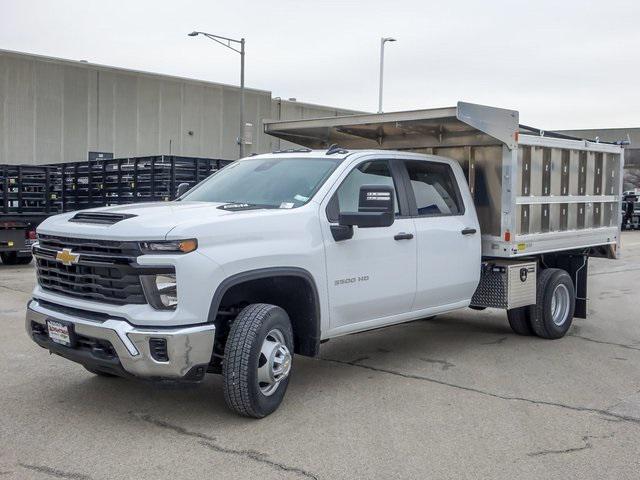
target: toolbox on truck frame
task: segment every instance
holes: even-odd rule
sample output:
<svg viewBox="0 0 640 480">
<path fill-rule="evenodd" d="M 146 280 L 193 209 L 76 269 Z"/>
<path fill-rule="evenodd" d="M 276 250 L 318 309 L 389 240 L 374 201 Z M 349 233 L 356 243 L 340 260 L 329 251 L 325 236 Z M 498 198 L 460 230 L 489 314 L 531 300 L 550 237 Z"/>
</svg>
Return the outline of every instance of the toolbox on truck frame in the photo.
<svg viewBox="0 0 640 480">
<path fill-rule="evenodd" d="M 580 139 L 538 130 L 519 124 L 519 112 L 463 102 L 454 107 L 374 114 L 366 114 L 291 121 L 265 121 L 264 128 L 265 133 L 308 148 L 326 148 L 333 143 L 348 149 L 387 149 L 438 155 L 457 160 L 465 172 L 478 215 L 482 233 L 482 252 L 485 257 L 512 258 L 559 251 L 586 249 L 593 255 L 615 257 L 619 249 L 620 240 L 623 149 L 620 145 Z"/>
</svg>

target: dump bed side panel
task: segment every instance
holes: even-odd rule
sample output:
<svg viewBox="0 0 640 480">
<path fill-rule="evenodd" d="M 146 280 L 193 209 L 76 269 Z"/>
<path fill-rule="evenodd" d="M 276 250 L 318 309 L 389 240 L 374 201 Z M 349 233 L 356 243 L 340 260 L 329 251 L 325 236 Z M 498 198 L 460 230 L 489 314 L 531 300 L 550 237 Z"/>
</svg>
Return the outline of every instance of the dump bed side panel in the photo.
<svg viewBox="0 0 640 480">
<path fill-rule="evenodd" d="M 389 149 L 437 155 L 457 160 L 465 171 L 474 200 L 482 231 L 484 256 L 510 258 L 557 251 L 584 249 L 597 254 L 610 256 L 619 250 L 622 179 L 622 150 L 620 146 L 545 134 L 529 127 L 522 127 L 527 131 L 536 131 L 533 135 L 518 133 L 519 112 L 459 102 L 456 107 L 418 111 L 371 114 L 287 122 L 265 122 L 266 133 L 314 148 L 321 148 L 335 142 L 346 148 Z"/>
</svg>

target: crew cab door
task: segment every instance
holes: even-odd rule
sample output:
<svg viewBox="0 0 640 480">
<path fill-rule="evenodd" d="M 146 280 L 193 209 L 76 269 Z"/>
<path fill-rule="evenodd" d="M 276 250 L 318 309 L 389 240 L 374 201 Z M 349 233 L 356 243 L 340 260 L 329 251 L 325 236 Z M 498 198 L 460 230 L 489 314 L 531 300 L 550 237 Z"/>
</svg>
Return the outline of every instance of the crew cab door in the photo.
<svg viewBox="0 0 640 480">
<path fill-rule="evenodd" d="M 406 177 L 409 207 L 415 223 L 417 246 L 417 280 L 416 295 L 413 310 L 421 310 L 431 308 L 449 309 L 468 305 L 479 282 L 481 258 L 481 238 L 478 220 L 469 190 L 462 170 L 456 162 L 440 161 L 436 159 L 412 159 L 403 161 Z"/>
<path fill-rule="evenodd" d="M 326 218 L 321 217 L 326 256 L 327 276 L 331 321 L 331 329 L 345 330 L 367 328 L 363 321 L 372 325 L 385 323 L 384 318 L 411 311 L 416 285 L 416 233 L 413 221 L 408 215 L 408 207 L 399 160 L 374 159 L 358 161 L 352 165 L 337 183 L 337 187 L 330 196 L 325 212 Z M 331 225 L 337 225 L 339 212 L 358 212 L 359 190 L 362 185 L 379 185 L 392 186 L 396 194 L 394 223 L 388 227 L 361 228 L 353 226 L 353 238 L 336 241 L 331 231 Z"/>
</svg>

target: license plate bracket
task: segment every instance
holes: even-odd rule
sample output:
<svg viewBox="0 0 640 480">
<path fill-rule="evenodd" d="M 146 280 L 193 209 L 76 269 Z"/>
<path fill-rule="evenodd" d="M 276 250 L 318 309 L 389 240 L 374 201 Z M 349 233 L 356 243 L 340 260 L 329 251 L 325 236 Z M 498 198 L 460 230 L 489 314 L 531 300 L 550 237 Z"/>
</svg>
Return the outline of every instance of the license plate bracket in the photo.
<svg viewBox="0 0 640 480">
<path fill-rule="evenodd" d="M 75 347 L 75 334 L 73 324 L 69 322 L 59 320 L 47 319 L 47 328 L 49 337 L 54 343 L 73 348 Z"/>
</svg>

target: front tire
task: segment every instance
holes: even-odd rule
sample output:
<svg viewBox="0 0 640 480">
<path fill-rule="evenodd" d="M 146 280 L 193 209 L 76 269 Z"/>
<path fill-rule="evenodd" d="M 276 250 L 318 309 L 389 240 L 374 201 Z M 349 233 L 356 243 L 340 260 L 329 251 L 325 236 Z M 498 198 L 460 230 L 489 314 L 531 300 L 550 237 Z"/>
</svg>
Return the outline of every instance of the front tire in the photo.
<svg viewBox="0 0 640 480">
<path fill-rule="evenodd" d="M 241 415 L 249 417 L 262 418 L 274 412 L 281 404 L 287 388 L 292 364 L 293 338 L 291 325 L 288 315 L 282 308 L 268 304 L 251 304 L 243 309 L 233 322 L 226 342 L 223 366 L 223 387 L 225 401 L 229 408 Z"/>
<path fill-rule="evenodd" d="M 530 315 L 531 327 L 537 336 L 547 339 L 557 339 L 563 337 L 569 329 L 572 323 L 575 307 L 575 289 L 571 278 L 565 270 L 550 268 L 541 271 L 537 279 L 537 303 L 530 308 Z"/>
</svg>

